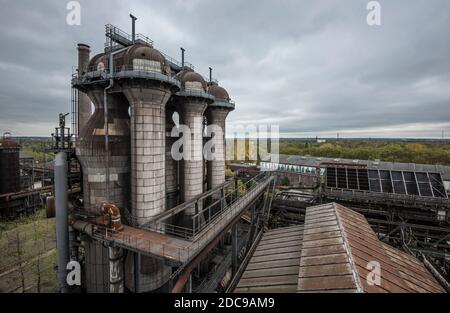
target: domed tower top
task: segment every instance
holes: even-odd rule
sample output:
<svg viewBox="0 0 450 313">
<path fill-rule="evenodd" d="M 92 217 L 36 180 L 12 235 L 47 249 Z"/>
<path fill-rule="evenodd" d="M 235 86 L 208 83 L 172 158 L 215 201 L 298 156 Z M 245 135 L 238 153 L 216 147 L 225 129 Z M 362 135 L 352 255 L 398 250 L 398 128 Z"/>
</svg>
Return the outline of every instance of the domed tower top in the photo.
<svg viewBox="0 0 450 313">
<path fill-rule="evenodd" d="M 96 55 L 90 60 L 88 67 L 88 72 L 95 71 L 104 71 L 102 70 L 108 69 L 109 63 L 109 59 L 107 54 L 105 53 L 100 53 Z"/>
<path fill-rule="evenodd" d="M 166 58 L 157 50 L 147 45 L 139 44 L 135 44 L 128 49 L 123 56 L 123 65 L 128 69 L 149 71 L 167 74 Z"/>
<path fill-rule="evenodd" d="M 217 82 L 210 82 L 208 87 L 208 91 L 213 97 L 214 95 L 215 100 L 213 104 L 210 104 L 211 107 L 219 107 L 225 109 L 227 109 L 231 111 L 235 109 L 235 104 L 231 99 L 228 93 L 225 88 L 219 86 Z"/>
<path fill-rule="evenodd" d="M 214 99 L 229 101 L 231 100 L 227 91 L 222 87 L 217 84 L 211 84 L 208 89 L 211 94 L 216 98 Z"/>
<path fill-rule="evenodd" d="M 177 74 L 177 76 L 181 83 L 181 90 L 184 91 L 201 91 L 206 92 L 207 90 L 207 84 L 203 77 L 199 74 L 191 70 L 183 70 Z"/>
</svg>

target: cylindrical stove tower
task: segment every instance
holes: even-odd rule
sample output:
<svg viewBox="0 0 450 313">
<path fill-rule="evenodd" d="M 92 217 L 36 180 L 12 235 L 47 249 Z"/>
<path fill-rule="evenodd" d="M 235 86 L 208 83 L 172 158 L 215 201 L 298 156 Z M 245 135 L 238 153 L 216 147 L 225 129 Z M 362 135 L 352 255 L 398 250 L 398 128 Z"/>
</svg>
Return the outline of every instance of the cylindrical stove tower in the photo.
<svg viewBox="0 0 450 313">
<path fill-rule="evenodd" d="M 164 211 L 166 198 L 165 179 L 165 131 L 166 117 L 165 106 L 174 91 L 178 90 L 179 82 L 170 76 L 170 69 L 163 55 L 155 49 L 146 45 L 136 44 L 129 47 L 124 55 L 122 68 L 116 75 L 121 78 L 120 88 L 130 103 L 131 111 L 131 201 L 132 214 L 138 224 L 143 225 L 154 216 Z M 157 290 L 167 282 L 171 274 L 171 268 L 164 265 L 164 261 L 153 258 L 141 256 L 138 263 L 133 253 L 129 253 L 126 262 L 126 286 L 131 290 L 137 292 L 145 292 Z M 134 280 L 135 264 L 140 263 L 139 287 Z"/>
<path fill-rule="evenodd" d="M 105 201 L 111 202 L 121 208 L 125 207 L 128 208 L 130 204 L 129 192 L 130 168 L 130 120 L 128 112 L 128 103 L 124 96 L 120 94 L 109 94 L 107 98 L 108 104 L 108 123 L 109 151 L 106 152 L 104 123 L 105 119 L 104 112 L 104 90 L 101 85 L 85 91 L 94 104 L 95 110 L 85 127 L 80 133 L 76 150 L 78 158 L 82 166 L 83 174 L 83 182 L 84 208 L 94 212 L 99 212 L 101 203 Z M 109 194 L 107 194 L 106 181 L 106 177 L 107 167 L 109 167 Z"/>
<path fill-rule="evenodd" d="M 215 97 L 215 102 L 209 105 L 206 111 L 207 123 L 213 136 L 211 140 L 214 150 L 209 161 L 207 159 L 207 181 L 208 191 L 220 185 L 225 182 L 225 144 L 226 118 L 230 111 L 234 110 L 235 105 L 231 100 L 226 90 L 218 85 L 217 83 L 212 82 L 208 89 L 211 95 Z"/>
<path fill-rule="evenodd" d="M 129 208 L 130 204 L 130 120 L 128 112 L 129 105 L 127 99 L 120 93 L 107 94 L 108 108 L 108 133 L 109 143 L 107 152 L 105 142 L 104 89 L 108 86 L 108 82 L 99 78 L 97 82 L 85 84 L 80 83 L 79 88 L 89 96 L 89 102 L 93 102 L 95 110 L 83 129 L 80 130 L 76 149 L 76 153 L 82 167 L 83 179 L 83 194 L 84 198 L 83 205 L 85 209 L 94 213 L 100 213 L 100 204 L 105 201 L 112 202 L 120 208 Z M 100 243 L 93 240 L 85 240 L 85 260 L 86 281 L 85 285 L 88 292 L 109 292 L 109 279 L 108 250 Z M 108 56 L 103 53 L 92 58 L 89 67 L 92 71 L 88 75 L 101 77 L 103 70 L 108 67 Z M 107 189 L 106 184 L 106 173 L 109 172 L 109 183 Z"/>
<path fill-rule="evenodd" d="M 189 132 L 183 134 L 184 139 L 183 148 L 183 154 L 181 176 L 181 190 L 182 202 L 187 202 L 203 192 L 203 181 L 204 177 L 203 164 L 203 114 L 208 105 L 212 103 L 214 98 L 207 92 L 207 86 L 206 82 L 200 74 L 190 70 L 183 70 L 177 75 L 181 82 L 181 91 L 176 94 L 176 102 L 177 110 L 180 115 L 180 127 L 186 127 Z M 196 214 L 194 207 L 185 210 L 185 218 L 180 222 L 182 226 L 192 228 L 194 223 L 198 226 L 204 221 L 200 220 L 193 222 L 191 217 Z M 199 204 L 198 209 L 203 208 Z"/>
</svg>

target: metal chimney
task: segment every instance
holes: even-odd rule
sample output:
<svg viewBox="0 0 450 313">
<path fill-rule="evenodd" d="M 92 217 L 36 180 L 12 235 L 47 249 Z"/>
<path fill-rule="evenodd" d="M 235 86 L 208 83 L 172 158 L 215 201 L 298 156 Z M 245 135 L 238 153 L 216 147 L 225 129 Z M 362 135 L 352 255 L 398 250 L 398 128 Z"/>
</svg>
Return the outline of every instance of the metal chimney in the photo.
<svg viewBox="0 0 450 313">
<path fill-rule="evenodd" d="M 181 61 L 182 65 L 182 70 L 184 67 L 184 55 L 185 49 L 182 47 L 180 48 L 182 52 L 182 57 Z"/>
<path fill-rule="evenodd" d="M 131 14 L 129 15 L 132 20 L 132 43 L 135 44 L 135 22 L 137 19 L 137 17 L 136 17 Z"/>
<path fill-rule="evenodd" d="M 212 69 L 213 68 L 209 67 L 209 81 L 211 84 L 212 80 Z"/>
</svg>

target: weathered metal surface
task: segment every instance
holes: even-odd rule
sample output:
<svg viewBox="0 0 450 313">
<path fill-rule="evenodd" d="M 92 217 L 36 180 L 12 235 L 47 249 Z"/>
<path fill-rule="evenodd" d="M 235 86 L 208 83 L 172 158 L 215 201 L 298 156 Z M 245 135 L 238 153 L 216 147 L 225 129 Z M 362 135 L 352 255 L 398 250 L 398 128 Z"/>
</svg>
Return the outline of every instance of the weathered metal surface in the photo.
<svg viewBox="0 0 450 313">
<path fill-rule="evenodd" d="M 419 260 L 380 241 L 363 215 L 335 203 L 306 208 L 305 225 L 270 230 L 262 238 L 234 292 L 288 292 L 315 293 L 330 292 L 334 293 L 361 292 L 373 293 L 428 292 L 445 292 L 438 282 Z M 380 265 L 380 276 L 372 275 L 371 261 Z M 380 278 L 378 285 L 375 278 Z"/>
<path fill-rule="evenodd" d="M 295 292 L 297 286 L 297 282 L 301 244 L 302 225 L 271 230 L 265 233 L 244 272 L 234 292 Z"/>
<path fill-rule="evenodd" d="M 434 278 L 416 258 L 386 245 L 379 240 L 363 215 L 334 203 L 307 208 L 306 212 L 297 292 L 338 292 L 349 291 L 377 293 L 396 292 L 443 292 L 444 290 Z M 375 265 L 379 265 L 379 276 L 373 270 Z"/>
<path fill-rule="evenodd" d="M 298 276 L 298 281 L 297 292 L 328 292 L 357 291 L 358 287 L 355 281 L 355 271 L 348 255 L 347 250 L 337 216 L 333 205 L 323 205 L 325 206 L 313 207 L 306 209 L 304 230 L 303 234 L 302 251 Z"/>
</svg>

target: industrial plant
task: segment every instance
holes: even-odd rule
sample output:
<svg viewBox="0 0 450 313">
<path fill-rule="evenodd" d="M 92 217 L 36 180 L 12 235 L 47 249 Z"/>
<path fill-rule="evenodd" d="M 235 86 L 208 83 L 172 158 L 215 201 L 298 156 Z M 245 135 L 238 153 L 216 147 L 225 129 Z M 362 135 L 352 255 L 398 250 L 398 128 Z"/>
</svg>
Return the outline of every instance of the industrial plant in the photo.
<svg viewBox="0 0 450 313">
<path fill-rule="evenodd" d="M 137 18 L 131 15 L 131 33 L 110 24 L 106 25 L 104 50 L 94 52 L 86 42 L 75 46 L 79 61 L 71 78 L 71 126 L 66 125 L 66 114 L 61 113 L 47 152 L 54 155 L 54 161 L 39 165 L 19 154 L 20 145 L 7 133 L 0 142 L 0 211 L 3 219 L 32 212 L 45 202 L 48 217 L 56 217 L 57 274 L 59 291 L 65 293 L 262 293 L 346 292 L 367 293 L 449 293 L 450 207 L 450 166 L 269 154 L 254 164 L 226 161 L 225 133 L 227 118 L 236 107 L 231 95 L 213 76 L 212 66 L 206 78 L 184 59 L 189 52 L 181 48 L 180 61 L 162 52 L 150 38 L 135 31 Z M 207 157 L 204 147 L 211 147 L 212 157 Z M 234 175 L 225 176 L 227 167 Z"/>
</svg>

